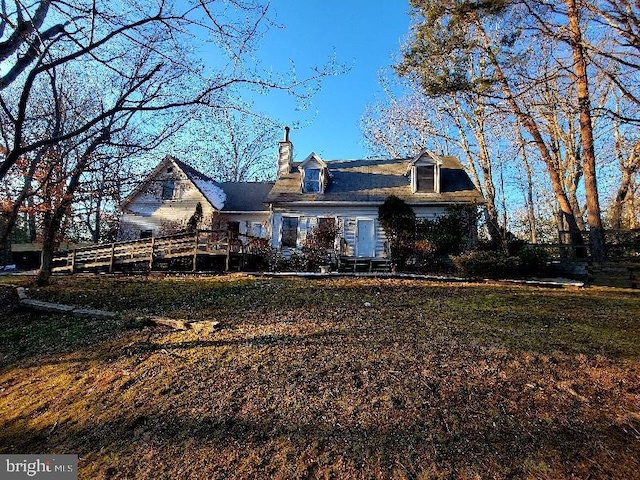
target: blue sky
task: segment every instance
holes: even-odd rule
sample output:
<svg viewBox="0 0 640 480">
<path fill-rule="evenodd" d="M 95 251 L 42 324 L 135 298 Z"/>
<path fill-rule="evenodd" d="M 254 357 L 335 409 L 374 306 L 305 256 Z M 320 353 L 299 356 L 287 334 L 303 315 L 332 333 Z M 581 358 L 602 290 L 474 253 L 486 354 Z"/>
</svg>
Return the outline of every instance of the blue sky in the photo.
<svg viewBox="0 0 640 480">
<path fill-rule="evenodd" d="M 410 21 L 408 0 L 272 0 L 270 17 L 283 28 L 271 28 L 265 35 L 257 53 L 262 67 L 279 72 L 288 72 L 292 62 L 300 79 L 309 73 L 310 66 L 324 64 L 332 57 L 350 68 L 349 72 L 323 79 L 320 89 L 308 103 L 308 107 L 301 111 L 295 99 L 272 93 L 256 99 L 255 106 L 260 112 L 289 125 L 299 124 L 291 133 L 296 159 L 301 160 L 314 151 L 326 160 L 342 158 L 362 158 L 368 155 L 361 139 L 360 120 L 367 105 L 382 97 L 379 82 L 380 71 L 388 70 L 398 57 L 402 42 L 408 35 Z"/>
</svg>

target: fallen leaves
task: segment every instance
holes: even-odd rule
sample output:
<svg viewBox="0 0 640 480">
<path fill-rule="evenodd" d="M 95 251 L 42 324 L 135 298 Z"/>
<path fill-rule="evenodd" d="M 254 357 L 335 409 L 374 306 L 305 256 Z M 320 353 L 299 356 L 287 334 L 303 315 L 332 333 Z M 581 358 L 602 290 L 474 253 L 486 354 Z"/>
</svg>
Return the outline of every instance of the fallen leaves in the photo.
<svg viewBox="0 0 640 480">
<path fill-rule="evenodd" d="M 0 375 L 0 445 L 5 452 L 59 451 L 80 453 L 81 478 L 510 478 L 626 478 L 639 469 L 640 306 L 636 297 L 626 291 L 551 291 L 531 288 L 373 279 L 269 280 L 236 276 L 208 278 L 70 278 L 37 293 L 44 299 L 84 298 L 92 308 L 109 306 L 113 295 L 124 317 L 159 314 L 169 318 L 220 322 L 217 329 L 174 331 L 164 328 L 121 323 L 106 331 L 87 319 L 17 317 L 4 328 L 20 334 L 20 346 L 39 339 L 40 332 L 70 329 L 71 320 L 84 335 L 40 354 L 32 350 L 10 351 Z M 91 289 L 95 295 L 78 296 Z"/>
</svg>

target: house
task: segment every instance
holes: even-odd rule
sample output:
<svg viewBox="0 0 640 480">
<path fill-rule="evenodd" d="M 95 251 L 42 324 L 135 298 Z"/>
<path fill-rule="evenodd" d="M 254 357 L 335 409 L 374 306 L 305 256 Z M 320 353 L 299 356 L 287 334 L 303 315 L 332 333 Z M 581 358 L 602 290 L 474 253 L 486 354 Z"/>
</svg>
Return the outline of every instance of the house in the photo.
<svg viewBox="0 0 640 480">
<path fill-rule="evenodd" d="M 297 163 L 293 161 L 293 146 L 289 140 L 287 129 L 284 141 L 280 142 L 278 157 L 278 178 L 265 200 L 271 211 L 271 246 L 277 249 L 290 249 L 299 248 L 307 233 L 315 226 L 324 221 L 333 221 L 337 223 L 341 245 L 341 255 L 351 257 L 382 258 L 388 255 L 385 235 L 378 219 L 378 209 L 390 195 L 400 198 L 410 205 L 418 218 L 434 218 L 445 213 L 447 206 L 466 204 L 482 204 L 484 199 L 456 158 L 448 156 L 439 156 L 425 150 L 412 159 L 323 160 L 313 152 L 304 161 Z"/>
<path fill-rule="evenodd" d="M 202 220 L 198 228 L 205 229 L 218 228 L 223 220 L 225 227 L 238 233 L 257 237 L 268 238 L 270 214 L 268 206 L 264 201 L 266 196 L 273 186 L 274 182 L 216 182 L 178 159 L 168 156 L 162 160 L 159 164 L 133 192 L 126 198 L 121 207 L 122 212 L 119 224 L 119 240 L 125 240 L 166 235 L 185 229 L 198 204 L 202 206 Z"/>
<path fill-rule="evenodd" d="M 198 202 L 202 205 L 204 222 L 201 228 L 211 228 L 214 219 L 223 217 L 230 229 L 268 239 L 272 248 L 288 253 L 302 247 L 305 237 L 316 226 L 328 221 L 337 226 L 339 251 L 343 257 L 364 258 L 385 258 L 388 254 L 385 235 L 378 219 L 378 209 L 390 195 L 399 197 L 412 207 L 418 218 L 434 218 L 444 213 L 449 206 L 464 204 L 476 205 L 484 202 L 482 195 L 474 185 L 458 160 L 454 157 L 437 155 L 425 149 L 413 158 L 348 160 L 324 160 L 313 152 L 300 162 L 293 161 L 293 146 L 286 127 L 284 140 L 278 144 L 277 177 L 276 182 L 238 183 L 217 183 L 179 160 L 167 157 L 125 201 L 121 221 L 121 238 L 134 238 L 161 234 L 168 224 L 186 225 Z"/>
</svg>

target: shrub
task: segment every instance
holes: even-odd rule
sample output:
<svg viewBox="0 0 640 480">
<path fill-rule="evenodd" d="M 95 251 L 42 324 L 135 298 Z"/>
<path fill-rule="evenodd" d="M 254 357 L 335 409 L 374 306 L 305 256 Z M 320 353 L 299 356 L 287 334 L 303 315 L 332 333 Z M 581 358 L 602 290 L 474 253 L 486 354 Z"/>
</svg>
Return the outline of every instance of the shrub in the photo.
<svg viewBox="0 0 640 480">
<path fill-rule="evenodd" d="M 445 214 L 432 220 L 428 219 L 420 219 L 416 221 L 416 244 L 420 241 L 426 242 L 430 244 L 434 255 L 457 255 L 469 249 L 473 244 L 475 239 L 476 217 L 476 212 L 475 207 L 461 206 L 448 207 Z"/>
<path fill-rule="evenodd" d="M 521 267 L 521 261 L 519 257 L 509 256 L 497 251 L 486 251 L 474 250 L 451 258 L 460 275 L 477 278 L 487 278 L 510 277 L 516 275 Z"/>
<path fill-rule="evenodd" d="M 301 249 L 306 271 L 316 271 L 320 265 L 330 265 L 335 263 L 335 240 L 338 233 L 338 228 L 335 221 L 324 221 L 313 227 L 306 237 Z"/>
<path fill-rule="evenodd" d="M 471 277 L 503 278 L 516 277 L 525 277 L 543 274 L 546 270 L 548 254 L 545 250 L 528 247 L 520 249 L 519 255 L 509 255 L 500 251 L 486 250 L 477 250 L 456 256 L 452 256 L 451 258 L 459 274 Z"/>
<path fill-rule="evenodd" d="M 263 264 L 267 266 L 268 270 L 274 272 L 281 272 L 285 271 L 290 272 L 299 272 L 306 271 L 306 267 L 307 263 L 304 255 L 300 252 L 294 250 L 283 252 L 283 251 L 272 248 L 263 253 Z"/>
<path fill-rule="evenodd" d="M 548 251 L 544 249 L 531 246 L 526 246 L 519 251 L 518 256 L 520 258 L 522 265 L 522 275 L 538 275 L 546 273 L 549 259 L 550 256 Z"/>
<path fill-rule="evenodd" d="M 201 202 L 198 202 L 196 205 L 195 210 L 193 214 L 189 219 L 187 223 L 187 228 L 185 229 L 189 232 L 195 232 L 198 228 L 203 218 L 203 210 Z"/>
<path fill-rule="evenodd" d="M 378 217 L 388 241 L 390 258 L 396 268 L 404 269 L 408 259 L 413 252 L 416 220 L 414 210 L 403 200 L 393 195 L 386 198 L 385 202 L 378 208 Z"/>
</svg>

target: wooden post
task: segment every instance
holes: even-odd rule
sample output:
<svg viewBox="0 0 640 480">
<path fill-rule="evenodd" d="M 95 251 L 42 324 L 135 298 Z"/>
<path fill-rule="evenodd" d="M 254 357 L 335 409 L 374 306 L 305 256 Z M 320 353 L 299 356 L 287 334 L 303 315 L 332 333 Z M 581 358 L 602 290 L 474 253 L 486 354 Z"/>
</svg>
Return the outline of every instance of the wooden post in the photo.
<svg viewBox="0 0 640 480">
<path fill-rule="evenodd" d="M 113 273 L 114 261 L 115 243 L 112 243 L 111 246 L 110 262 L 109 267 L 109 273 Z"/>
<path fill-rule="evenodd" d="M 231 237 L 230 232 L 228 229 L 226 233 L 227 246 L 226 257 L 225 266 L 225 270 L 228 271 L 230 270 L 231 247 Z"/>
<path fill-rule="evenodd" d="M 195 272 L 197 269 L 197 265 L 198 245 L 199 231 L 196 229 L 194 237 L 194 246 L 193 255 L 192 272 Z"/>
<path fill-rule="evenodd" d="M 76 254 L 76 249 L 74 249 L 72 250 L 71 259 L 71 273 L 73 274 L 75 270 Z"/>
<path fill-rule="evenodd" d="M 149 271 L 152 271 L 153 267 L 154 255 L 155 239 L 153 236 L 151 239 L 151 244 L 149 262 Z"/>
</svg>

